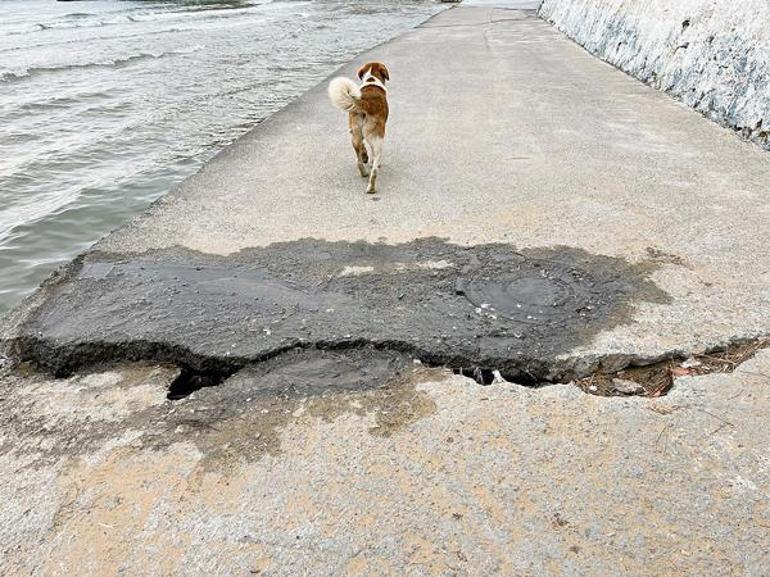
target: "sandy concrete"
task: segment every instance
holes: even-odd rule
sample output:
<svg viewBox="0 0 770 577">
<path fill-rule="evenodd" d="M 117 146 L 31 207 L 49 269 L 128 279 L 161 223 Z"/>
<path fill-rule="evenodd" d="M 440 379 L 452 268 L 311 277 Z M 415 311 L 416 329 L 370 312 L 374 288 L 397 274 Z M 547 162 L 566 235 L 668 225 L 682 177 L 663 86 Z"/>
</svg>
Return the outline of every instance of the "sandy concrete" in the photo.
<svg viewBox="0 0 770 577">
<path fill-rule="evenodd" d="M 650 577 L 678 575 L 766 577 L 770 561 L 770 433 L 766 424 L 770 398 L 770 351 L 766 350 L 731 374 L 679 379 L 670 395 L 659 399 L 608 399 L 589 396 L 568 384 L 532 390 L 509 384 L 480 387 L 468 379 L 417 368 L 412 377 L 393 387 L 319 394 L 260 393 L 260 383 L 247 377 L 172 403 L 164 398 L 173 371 L 150 367 L 115 370 L 56 381 L 38 377 L 0 379 L 0 409 L 6 420 L 0 433 L 0 572 L 4 575 L 262 576 L 508 576 L 607 575 Z M 236 411 L 212 418 L 229 399 Z"/>
</svg>

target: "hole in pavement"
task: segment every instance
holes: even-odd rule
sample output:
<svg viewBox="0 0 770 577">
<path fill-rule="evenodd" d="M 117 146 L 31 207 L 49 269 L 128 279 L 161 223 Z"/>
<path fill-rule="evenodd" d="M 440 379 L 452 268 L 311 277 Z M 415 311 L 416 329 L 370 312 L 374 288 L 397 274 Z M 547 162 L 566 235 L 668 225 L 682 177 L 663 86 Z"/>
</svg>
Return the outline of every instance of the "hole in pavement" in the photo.
<svg viewBox="0 0 770 577">
<path fill-rule="evenodd" d="M 409 373 L 413 362 L 411 357 L 397 351 L 386 349 L 377 349 L 365 346 L 338 350 L 328 350 L 313 348 L 295 348 L 263 361 L 252 362 L 218 371 L 197 372 L 189 368 L 183 368 L 178 378 L 171 384 L 167 396 L 169 400 L 180 400 L 205 387 L 215 387 L 227 382 L 226 387 L 230 392 L 225 394 L 229 398 L 238 391 L 247 393 L 252 397 L 261 395 L 306 397 L 338 392 L 368 390 L 382 386 Z M 252 383 L 259 383 L 253 388 Z"/>
<path fill-rule="evenodd" d="M 185 367 L 180 370 L 180 374 L 174 380 L 169 387 L 167 395 L 167 399 L 172 400 L 179 400 L 187 397 L 196 391 L 206 387 L 211 387 L 219 385 L 232 375 L 234 371 L 204 372 L 197 372 L 189 368 Z"/>
<path fill-rule="evenodd" d="M 459 375 L 475 380 L 478 384 L 485 385 L 492 385 L 495 381 L 495 375 L 493 370 L 479 367 L 474 367 L 472 368 L 461 368 L 453 369 L 453 373 Z"/>
<path fill-rule="evenodd" d="M 333 391 L 359 390 L 375 388 L 403 375 L 411 360 L 401 352 L 364 347 L 342 350 L 295 349 L 260 363 L 253 363 L 241 368 L 229 368 L 225 370 L 199 372 L 187 367 L 182 368 L 179 375 L 170 385 L 167 396 L 168 400 L 180 400 L 205 387 L 215 387 L 242 372 L 260 383 L 259 390 L 252 393 L 313 395 Z M 506 382 L 536 389 L 551 384 L 573 384 L 588 394 L 607 397 L 620 396 L 660 397 L 666 395 L 672 388 L 677 377 L 698 376 L 715 373 L 731 373 L 740 365 L 753 357 L 759 350 L 770 346 L 770 340 L 759 339 L 737 343 L 726 347 L 689 356 L 683 355 L 642 366 L 632 366 L 613 372 L 596 372 L 587 377 L 575 380 L 566 378 L 548 381 L 524 372 L 506 373 L 487 367 L 464 367 L 454 368 L 439 364 L 422 363 L 429 367 L 451 369 L 453 373 L 469 378 L 484 386 Z"/>
<path fill-rule="evenodd" d="M 478 367 L 466 367 L 453 369 L 453 373 L 470 378 L 482 385 L 487 386 L 503 381 L 531 388 L 538 388 L 551 384 L 564 384 L 573 383 L 586 393 L 597 396 L 634 396 L 655 397 L 664 396 L 673 388 L 676 377 L 699 376 L 716 373 L 731 373 L 739 366 L 753 357 L 758 350 L 770 347 L 770 340 L 757 339 L 734 343 L 728 346 L 690 355 L 680 355 L 657 362 L 636 366 L 630 366 L 614 372 L 596 371 L 587 377 L 576 379 L 569 377 L 551 380 L 539 378 L 525 372 L 507 373 L 488 368 Z"/>
<path fill-rule="evenodd" d="M 198 371 L 184 366 L 169 388 L 167 398 L 173 401 L 184 399 L 202 388 L 219 386 L 232 377 L 234 387 L 238 388 L 238 374 L 244 374 L 260 383 L 259 390 L 252 394 L 310 395 L 375 388 L 405 374 L 406 367 L 412 362 L 409 357 L 397 351 L 364 347 L 341 350 L 293 349 L 266 361 L 251 363 L 244 366 L 219 370 Z M 705 353 L 682 355 L 641 366 L 630 366 L 614 372 L 604 372 L 600 369 L 587 377 L 576 379 L 567 377 L 550 380 L 537 377 L 524 371 L 508 372 L 481 366 L 451 367 L 444 364 L 421 361 L 426 367 L 450 369 L 453 373 L 473 380 L 480 385 L 487 386 L 507 382 L 530 388 L 539 388 L 553 384 L 573 384 L 588 394 L 607 397 L 622 396 L 660 397 L 666 395 L 672 388 L 677 377 L 698 376 L 715 373 L 729 373 L 754 356 L 759 349 L 770 347 L 770 341 L 761 339 L 737 343 Z"/>
<path fill-rule="evenodd" d="M 666 395 L 673 388 L 675 379 L 679 377 L 696 376 L 718 373 L 731 373 L 742 364 L 752 358 L 760 350 L 770 346 L 770 340 L 757 339 L 734 343 L 728 346 L 701 353 L 679 356 L 643 366 L 631 366 L 613 373 L 597 372 L 589 376 L 575 381 L 576 385 L 586 393 L 598 396 L 634 396 L 657 397 Z"/>
<path fill-rule="evenodd" d="M 476 367 L 464 367 L 453 369 L 453 373 L 459 375 L 475 380 L 478 384 L 486 386 L 498 383 L 502 381 L 516 384 L 527 387 L 536 388 L 548 383 L 542 379 L 538 379 L 533 376 L 522 372 L 512 373 L 502 373 L 495 369 Z"/>
</svg>

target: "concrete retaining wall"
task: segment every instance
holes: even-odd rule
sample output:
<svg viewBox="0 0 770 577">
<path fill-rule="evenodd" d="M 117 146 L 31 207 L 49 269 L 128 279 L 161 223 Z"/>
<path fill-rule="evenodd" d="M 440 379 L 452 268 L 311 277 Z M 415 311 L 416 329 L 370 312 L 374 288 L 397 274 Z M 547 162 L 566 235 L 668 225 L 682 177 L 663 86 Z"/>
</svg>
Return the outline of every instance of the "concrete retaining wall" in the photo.
<svg viewBox="0 0 770 577">
<path fill-rule="evenodd" d="M 651 85 L 669 93 L 710 118 L 734 130 L 770 150 L 770 0 L 544 0 L 539 14 L 593 54 Z"/>
</svg>

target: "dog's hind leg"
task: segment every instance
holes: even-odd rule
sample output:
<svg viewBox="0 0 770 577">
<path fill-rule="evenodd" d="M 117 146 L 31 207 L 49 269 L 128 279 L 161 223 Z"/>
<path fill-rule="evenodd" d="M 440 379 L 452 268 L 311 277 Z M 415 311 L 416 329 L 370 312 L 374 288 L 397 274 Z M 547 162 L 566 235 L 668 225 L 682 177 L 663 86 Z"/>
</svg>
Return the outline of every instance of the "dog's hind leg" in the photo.
<svg viewBox="0 0 770 577">
<path fill-rule="evenodd" d="M 371 194 L 376 193 L 376 182 L 380 166 L 382 161 L 383 149 L 383 137 L 371 134 L 367 136 L 367 140 L 372 152 L 372 167 L 370 172 L 368 185 L 366 193 Z"/>
<path fill-rule="evenodd" d="M 366 147 L 364 143 L 363 129 L 363 118 L 357 114 L 351 113 L 349 119 L 350 132 L 352 139 L 352 144 L 356 154 L 357 160 L 357 166 L 360 174 L 363 178 L 369 176 L 369 172 L 367 167 L 368 157 Z"/>
</svg>

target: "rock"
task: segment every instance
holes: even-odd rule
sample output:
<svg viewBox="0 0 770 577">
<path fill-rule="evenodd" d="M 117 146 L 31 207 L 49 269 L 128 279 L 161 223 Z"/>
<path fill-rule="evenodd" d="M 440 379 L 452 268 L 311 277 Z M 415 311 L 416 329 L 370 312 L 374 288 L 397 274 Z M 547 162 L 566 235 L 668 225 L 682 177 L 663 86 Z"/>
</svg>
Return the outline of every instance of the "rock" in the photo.
<svg viewBox="0 0 770 577">
<path fill-rule="evenodd" d="M 645 391 L 644 387 L 639 382 L 616 378 L 612 380 L 613 390 L 617 393 L 630 396 L 643 394 Z"/>
<path fill-rule="evenodd" d="M 680 367 L 687 369 L 696 368 L 702 366 L 702 363 L 693 357 L 692 357 L 681 363 Z"/>
</svg>

